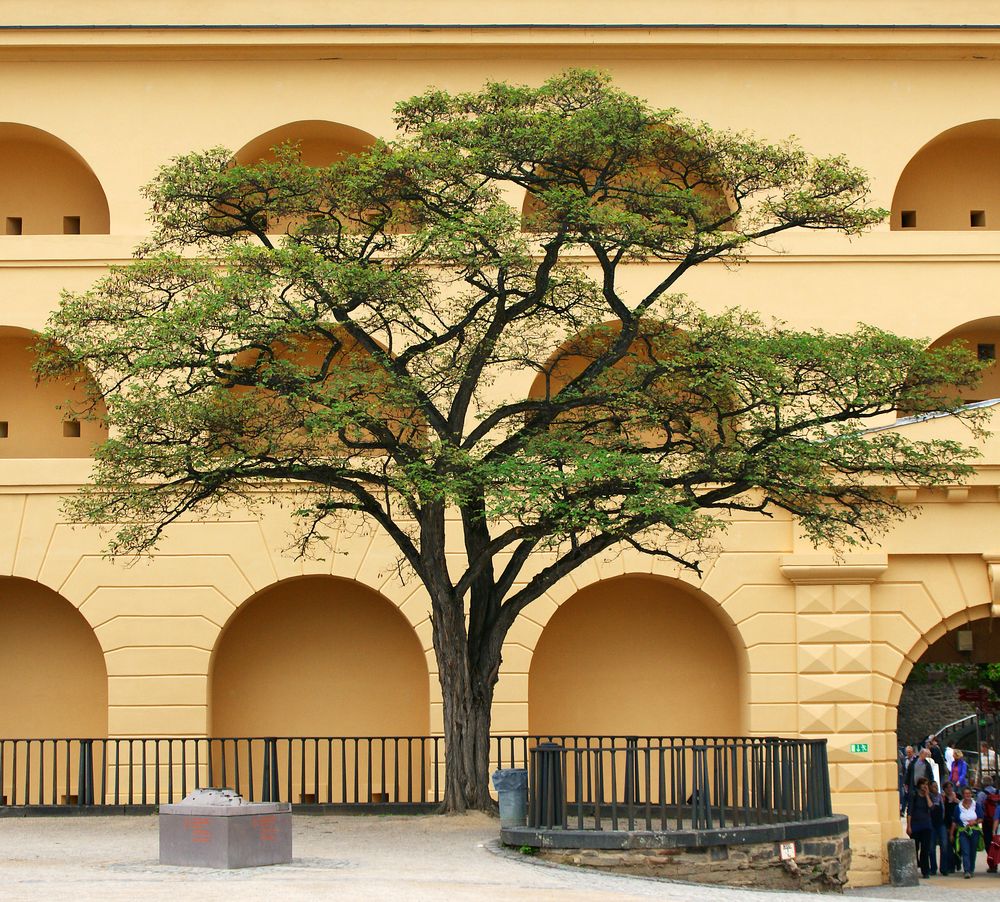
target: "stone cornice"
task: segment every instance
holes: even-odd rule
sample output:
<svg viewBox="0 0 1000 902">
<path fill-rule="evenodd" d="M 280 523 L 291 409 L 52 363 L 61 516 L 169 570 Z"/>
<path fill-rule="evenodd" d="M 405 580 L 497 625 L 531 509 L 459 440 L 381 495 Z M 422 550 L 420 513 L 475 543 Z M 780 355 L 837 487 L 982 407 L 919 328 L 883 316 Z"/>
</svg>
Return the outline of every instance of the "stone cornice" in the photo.
<svg viewBox="0 0 1000 902">
<path fill-rule="evenodd" d="M 785 578 L 795 584 L 809 585 L 856 584 L 872 583 L 880 578 L 888 567 L 888 556 L 883 553 L 861 553 L 847 554 L 839 558 L 832 554 L 820 553 L 808 553 L 781 556 L 780 569 Z"/>
</svg>

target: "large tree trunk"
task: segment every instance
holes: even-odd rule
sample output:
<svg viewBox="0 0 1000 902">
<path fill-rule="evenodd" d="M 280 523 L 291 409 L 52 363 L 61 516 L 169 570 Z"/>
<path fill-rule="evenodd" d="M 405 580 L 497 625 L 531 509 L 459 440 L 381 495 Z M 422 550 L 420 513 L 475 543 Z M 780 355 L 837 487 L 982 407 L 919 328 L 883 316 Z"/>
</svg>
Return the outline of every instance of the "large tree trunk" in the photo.
<svg viewBox="0 0 1000 902">
<path fill-rule="evenodd" d="M 463 812 L 469 809 L 492 811 L 496 808 L 489 791 L 489 745 L 492 699 L 500 660 L 471 662 L 462 606 L 450 604 L 435 607 L 434 624 L 434 641 L 443 701 L 446 766 L 443 810 L 447 812 Z"/>
</svg>

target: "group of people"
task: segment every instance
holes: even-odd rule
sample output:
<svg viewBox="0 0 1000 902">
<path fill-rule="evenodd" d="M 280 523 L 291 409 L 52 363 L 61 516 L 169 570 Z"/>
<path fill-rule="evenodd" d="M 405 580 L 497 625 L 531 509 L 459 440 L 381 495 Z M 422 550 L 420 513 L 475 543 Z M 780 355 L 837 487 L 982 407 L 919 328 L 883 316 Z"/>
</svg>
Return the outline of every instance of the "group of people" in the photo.
<svg viewBox="0 0 1000 902">
<path fill-rule="evenodd" d="M 961 868 L 966 879 L 973 877 L 978 852 L 988 850 L 987 871 L 996 874 L 1000 858 L 1000 791 L 997 787 L 997 753 L 985 742 L 981 743 L 978 759 L 971 768 L 961 749 L 941 748 L 936 736 L 930 736 L 916 754 L 912 746 L 907 746 L 900 762 L 900 816 L 906 818 L 906 831 L 916 844 L 917 861 L 922 877 L 954 874 Z"/>
</svg>

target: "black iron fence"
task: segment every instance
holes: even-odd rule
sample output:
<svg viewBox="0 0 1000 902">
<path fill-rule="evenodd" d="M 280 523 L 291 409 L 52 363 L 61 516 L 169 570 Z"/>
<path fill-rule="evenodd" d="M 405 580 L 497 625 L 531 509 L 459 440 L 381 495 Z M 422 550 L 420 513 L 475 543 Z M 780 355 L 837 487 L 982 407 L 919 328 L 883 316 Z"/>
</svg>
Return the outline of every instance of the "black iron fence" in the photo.
<svg viewBox="0 0 1000 902">
<path fill-rule="evenodd" d="M 586 743 L 568 747 L 555 743 L 541 743 L 530 749 L 529 784 L 529 826 L 543 829 L 699 830 L 783 823 L 827 817 L 832 814 L 826 740 L 762 738 L 669 738 L 625 737 L 613 743 Z"/>
<path fill-rule="evenodd" d="M 183 737 L 47 739 L 0 739 L 0 810 L 74 808 L 96 812 L 114 807 L 150 807 L 178 801 L 198 787 L 227 786 L 253 801 L 287 801 L 306 810 L 324 807 L 427 810 L 443 801 L 445 746 L 443 737 L 385 736 L 377 737 L 264 737 L 214 738 Z M 694 823 L 703 826 L 766 822 L 777 817 L 789 820 L 830 812 L 825 741 L 631 736 L 495 736 L 491 737 L 490 768 L 529 767 L 539 744 L 556 743 L 565 804 L 560 815 L 601 825 L 623 822 Z"/>
</svg>

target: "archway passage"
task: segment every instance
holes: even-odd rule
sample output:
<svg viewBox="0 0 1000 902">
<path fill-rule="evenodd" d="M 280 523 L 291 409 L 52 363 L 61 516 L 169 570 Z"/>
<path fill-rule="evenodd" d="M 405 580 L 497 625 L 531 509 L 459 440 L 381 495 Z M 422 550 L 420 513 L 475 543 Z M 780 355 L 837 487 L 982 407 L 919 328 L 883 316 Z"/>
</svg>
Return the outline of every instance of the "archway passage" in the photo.
<svg viewBox="0 0 1000 902">
<path fill-rule="evenodd" d="M 107 675 L 101 647 L 90 625 L 72 604 L 49 588 L 28 580 L 11 577 L 0 577 L 0 633 L 3 637 L 3 652 L 0 656 L 0 737 L 93 738 L 106 736 L 108 700 Z"/>
<path fill-rule="evenodd" d="M 81 156 L 63 141 L 40 129 L 13 123 L 0 123 L 0 235 L 77 234 L 107 234 L 110 229 L 110 215 L 105 193 L 96 176 Z"/>
<path fill-rule="evenodd" d="M 958 625 L 942 635 L 927 648 L 915 664 L 902 688 L 898 707 L 897 740 L 901 750 L 910 745 L 917 747 L 933 734 L 938 736 L 942 755 L 949 748 L 962 750 L 967 766 L 966 781 L 974 783 L 983 771 L 989 775 L 999 772 L 997 751 L 1000 746 L 1000 715 L 990 711 L 977 718 L 978 705 L 964 697 L 963 689 L 976 690 L 987 683 L 979 683 L 986 665 L 1000 665 L 1000 630 L 992 619 L 986 618 Z M 982 743 L 986 743 L 986 758 L 981 757 Z M 1000 679 L 991 684 L 1000 689 Z"/>
<path fill-rule="evenodd" d="M 0 458 L 76 458 L 92 456 L 94 447 L 107 439 L 107 429 L 101 418 L 106 412 L 102 403 L 96 410 L 97 419 L 79 419 L 76 414 L 87 406 L 87 393 L 82 383 L 76 384 L 67 379 L 36 381 L 33 369 L 37 336 L 26 330 L 0 328 Z"/>
<path fill-rule="evenodd" d="M 565 602 L 546 624 L 533 655 L 529 678 L 529 731 L 536 735 L 740 736 L 743 708 L 741 680 L 745 667 L 741 653 L 708 598 L 677 581 L 644 576 L 627 576 L 590 585 Z"/>
<path fill-rule="evenodd" d="M 290 767 L 293 802 L 392 801 L 418 793 L 430 748 L 419 743 L 358 740 L 354 737 L 422 737 L 429 733 L 429 678 L 425 656 L 413 628 L 393 604 L 377 593 L 353 581 L 314 575 L 282 582 L 262 591 L 234 616 L 216 646 L 212 669 L 211 700 L 212 734 L 217 737 L 348 737 L 347 742 L 279 745 L 281 773 Z M 262 750 L 255 745 L 255 771 L 261 774 Z"/>
<path fill-rule="evenodd" d="M 1000 120 L 982 120 L 961 125 L 943 132 L 922 147 L 906 166 L 898 182 L 892 203 L 891 230 L 1000 230 Z"/>
</svg>

